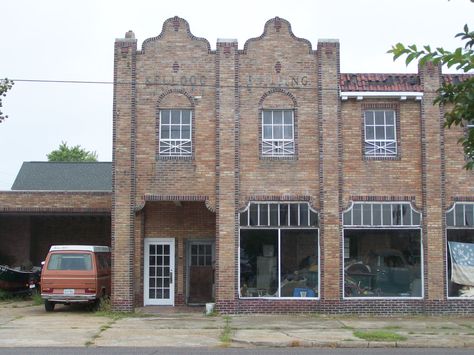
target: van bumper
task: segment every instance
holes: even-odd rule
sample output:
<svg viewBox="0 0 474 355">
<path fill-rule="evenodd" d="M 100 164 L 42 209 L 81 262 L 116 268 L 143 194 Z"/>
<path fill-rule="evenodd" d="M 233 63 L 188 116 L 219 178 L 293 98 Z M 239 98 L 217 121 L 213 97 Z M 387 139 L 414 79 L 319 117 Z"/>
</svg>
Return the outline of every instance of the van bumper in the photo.
<svg viewBox="0 0 474 355">
<path fill-rule="evenodd" d="M 67 296 L 59 294 L 46 294 L 42 293 L 41 296 L 42 299 L 47 300 L 51 302 L 66 303 L 85 303 L 92 302 L 98 299 L 96 294 L 85 295 L 83 294 L 77 295 L 67 295 Z"/>
</svg>

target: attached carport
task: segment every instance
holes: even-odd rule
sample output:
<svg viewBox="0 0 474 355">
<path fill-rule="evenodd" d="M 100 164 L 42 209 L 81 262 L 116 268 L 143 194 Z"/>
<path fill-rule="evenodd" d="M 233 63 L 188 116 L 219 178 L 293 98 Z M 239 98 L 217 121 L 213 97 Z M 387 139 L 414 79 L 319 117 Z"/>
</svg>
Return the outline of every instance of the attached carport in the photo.
<svg viewBox="0 0 474 355">
<path fill-rule="evenodd" d="M 22 266 L 39 265 L 44 258 L 50 246 L 54 244 L 78 244 L 111 245 L 111 163 L 75 163 L 25 162 L 22 167 L 12 187 L 12 191 L 0 191 L 0 263 L 12 266 Z"/>
</svg>

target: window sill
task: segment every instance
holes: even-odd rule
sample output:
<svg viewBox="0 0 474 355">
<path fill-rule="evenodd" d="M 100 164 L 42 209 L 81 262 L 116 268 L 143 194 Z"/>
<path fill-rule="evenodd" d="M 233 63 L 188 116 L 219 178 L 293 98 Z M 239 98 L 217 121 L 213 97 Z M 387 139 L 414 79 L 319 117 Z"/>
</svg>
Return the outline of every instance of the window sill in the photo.
<svg viewBox="0 0 474 355">
<path fill-rule="evenodd" d="M 276 155 L 270 156 L 272 155 L 260 155 L 259 159 L 262 160 L 277 160 L 275 161 L 282 160 L 286 160 L 291 161 L 298 160 L 298 157 L 295 155 L 284 155 L 280 156 Z"/>
<path fill-rule="evenodd" d="M 162 156 L 158 155 L 156 159 L 157 160 L 171 160 L 190 161 L 194 160 L 194 156 Z"/>
<path fill-rule="evenodd" d="M 389 160 L 387 161 L 401 160 L 401 158 L 399 155 L 391 156 L 379 156 L 373 155 L 375 156 L 363 156 L 363 160 L 365 161 L 374 160 Z"/>
</svg>

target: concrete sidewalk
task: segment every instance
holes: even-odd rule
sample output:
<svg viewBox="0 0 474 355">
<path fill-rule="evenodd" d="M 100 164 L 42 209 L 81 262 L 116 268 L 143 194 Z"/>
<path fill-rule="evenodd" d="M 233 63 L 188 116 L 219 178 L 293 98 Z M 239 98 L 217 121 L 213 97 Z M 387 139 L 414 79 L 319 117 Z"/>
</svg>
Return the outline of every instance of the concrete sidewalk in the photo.
<svg viewBox="0 0 474 355">
<path fill-rule="evenodd" d="M 79 307 L 58 306 L 54 312 L 47 314 L 42 306 L 33 306 L 31 302 L 23 301 L 12 303 L 0 302 L 0 347 L 73 346 L 82 347 L 93 346 L 170 347 L 243 347 L 247 348 L 266 347 L 352 347 L 356 348 L 379 347 L 465 347 L 474 348 L 474 317 L 436 317 L 408 316 L 393 318 L 363 318 L 352 316 L 293 315 L 240 315 L 208 317 L 201 313 L 180 313 L 160 312 L 159 308 L 141 310 L 146 313 L 152 310 L 153 314 L 125 317 L 98 316 Z M 406 339 L 395 341 L 368 341 L 355 336 L 354 332 L 375 330 L 398 334 Z"/>
</svg>

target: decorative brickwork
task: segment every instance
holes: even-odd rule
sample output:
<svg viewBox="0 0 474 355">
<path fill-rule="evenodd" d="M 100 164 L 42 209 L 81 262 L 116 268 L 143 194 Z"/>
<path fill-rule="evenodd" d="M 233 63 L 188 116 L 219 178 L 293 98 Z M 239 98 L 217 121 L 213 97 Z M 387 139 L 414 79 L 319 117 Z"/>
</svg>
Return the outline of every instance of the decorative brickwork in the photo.
<svg viewBox="0 0 474 355">
<path fill-rule="evenodd" d="M 268 21 L 261 36 L 247 40 L 240 51 L 235 40 L 219 40 L 213 52 L 207 40 L 193 36 L 185 19 L 175 17 L 166 21 L 159 36 L 145 40 L 140 51 L 136 51 L 136 41 L 131 37 L 116 42 L 114 104 L 114 191 L 113 196 L 114 308 L 128 310 L 144 302 L 144 238 L 173 238 L 176 248 L 176 269 L 175 304 L 185 304 L 187 291 L 186 242 L 196 238 L 216 239 L 215 293 L 217 308 L 222 313 L 260 312 L 273 313 L 302 312 L 385 314 L 425 313 L 430 314 L 464 314 L 474 312 L 474 302 L 469 300 L 448 300 L 446 296 L 446 263 L 445 210 L 456 201 L 474 201 L 472 172 L 461 170 L 465 160 L 455 142 L 460 130 L 443 128 L 443 108 L 431 105 L 441 82 L 463 80 L 464 76 L 441 75 L 440 68 L 429 65 L 415 74 L 340 74 L 339 42 L 332 40 L 320 40 L 315 52 L 310 42 L 294 35 L 288 22 L 278 17 Z M 320 300 L 239 299 L 239 237 L 238 214 L 252 201 L 308 201 L 320 216 Z M 342 212 L 356 201 L 409 202 L 422 213 L 423 270 L 425 295 L 423 299 L 344 299 Z M 159 108 L 191 109 L 193 113 L 192 157 L 162 159 L 158 153 Z M 363 110 L 392 109 L 396 111 L 397 156 L 384 158 L 364 156 Z M 295 154 L 288 157 L 262 157 L 262 114 L 264 110 L 293 109 Z M 379 96 L 340 100 L 340 91 L 383 93 Z M 404 92 L 419 92 L 418 100 L 400 99 Z"/>
</svg>

